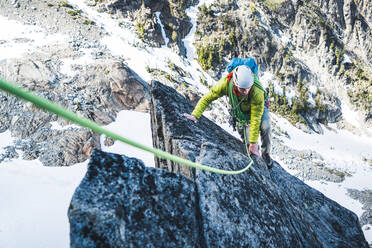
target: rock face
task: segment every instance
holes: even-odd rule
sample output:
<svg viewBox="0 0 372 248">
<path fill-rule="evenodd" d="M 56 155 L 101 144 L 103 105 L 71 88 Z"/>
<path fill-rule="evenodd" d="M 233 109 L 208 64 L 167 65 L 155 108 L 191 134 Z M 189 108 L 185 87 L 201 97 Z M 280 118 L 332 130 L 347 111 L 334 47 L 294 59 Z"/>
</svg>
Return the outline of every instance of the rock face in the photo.
<svg viewBox="0 0 372 248">
<path fill-rule="evenodd" d="M 200 155 L 202 147 L 206 146 L 208 147 L 214 144 L 222 150 L 229 148 L 244 154 L 244 147 L 242 143 L 215 124 L 202 116 L 196 125 L 191 123 L 185 123 L 185 118 L 182 113 L 191 113 L 193 108 L 185 98 L 169 87 L 167 87 L 153 80 L 153 87 L 151 93 L 151 116 L 153 135 L 153 140 L 154 146 L 173 154 L 192 160 L 194 160 Z M 176 165 L 171 161 L 157 158 L 155 162 L 158 168 L 166 169 L 172 172 L 181 173 L 191 178 L 194 178 L 195 170 L 188 167 Z M 199 128 L 204 126 L 209 128 Z"/>
<path fill-rule="evenodd" d="M 165 44 L 164 39 L 162 36 L 159 20 L 164 27 L 164 31 L 169 41 L 169 46 L 178 53 L 185 56 L 186 52 L 182 39 L 188 34 L 192 26 L 188 17 L 185 12 L 188 7 L 195 5 L 197 1 L 193 0 L 180 0 L 176 1 L 160 0 L 145 0 L 147 1 L 137 0 L 126 1 L 118 0 L 111 1 L 102 1 L 101 4 L 106 9 L 114 13 L 119 13 L 123 16 L 130 17 L 135 24 L 135 26 L 138 36 L 146 43 L 152 46 L 158 47 Z M 159 12 L 159 19 L 156 18 L 156 12 Z"/>
<path fill-rule="evenodd" d="M 87 174 L 73 196 L 69 210 L 69 216 L 71 227 L 71 247 L 100 247 L 104 246 L 117 247 L 235 247 L 368 247 L 361 229 L 356 215 L 284 171 L 277 162 L 271 170 L 267 169 L 261 158 L 253 157 L 255 163 L 247 172 L 235 176 L 223 175 L 192 169 L 158 159 L 156 165 L 184 175 L 184 176 L 162 170 L 144 167 L 138 160 L 96 151 L 92 155 Z M 196 125 L 182 117 L 182 113 L 191 109 L 191 104 L 174 90 L 154 81 L 152 87 L 152 119 L 154 134 L 154 143 L 157 147 L 200 163 L 222 169 L 233 170 L 243 168 L 249 161 L 242 148 L 242 143 L 203 117 Z"/>
<path fill-rule="evenodd" d="M 180 175 L 152 168 L 146 168 L 140 160 L 123 156 L 105 153 L 95 150 L 92 155 L 88 171 L 80 186 L 76 191 L 71 202 L 68 213 L 70 222 L 70 233 L 71 247 L 194 247 L 198 247 L 200 240 L 198 233 L 197 205 L 195 194 L 195 186 L 192 181 Z"/>
</svg>

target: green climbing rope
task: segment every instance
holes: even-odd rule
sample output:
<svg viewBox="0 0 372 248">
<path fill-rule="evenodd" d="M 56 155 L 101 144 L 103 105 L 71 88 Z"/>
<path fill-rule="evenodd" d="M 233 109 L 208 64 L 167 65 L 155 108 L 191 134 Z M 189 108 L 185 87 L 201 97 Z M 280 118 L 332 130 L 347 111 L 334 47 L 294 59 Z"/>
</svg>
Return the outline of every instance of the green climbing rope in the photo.
<svg viewBox="0 0 372 248">
<path fill-rule="evenodd" d="M 173 161 L 173 162 L 195 168 L 215 173 L 222 174 L 232 175 L 233 174 L 239 174 L 249 169 L 253 162 L 254 161 L 250 158 L 250 163 L 244 168 L 240 170 L 232 171 L 224 170 L 211 167 L 190 161 L 155 148 L 148 147 L 114 133 L 103 128 L 98 124 L 84 117 L 80 117 L 76 114 L 56 104 L 51 101 L 44 98 L 38 96 L 15 85 L 0 79 L 0 89 L 1 89 L 27 101 L 31 102 L 38 107 L 42 109 L 46 110 L 66 119 L 79 125 L 83 127 L 86 127 L 99 134 L 103 134 L 111 138 L 125 143 L 148 152 L 152 153 L 157 157 Z M 248 155 L 249 157 L 249 153 L 247 150 Z"/>
</svg>

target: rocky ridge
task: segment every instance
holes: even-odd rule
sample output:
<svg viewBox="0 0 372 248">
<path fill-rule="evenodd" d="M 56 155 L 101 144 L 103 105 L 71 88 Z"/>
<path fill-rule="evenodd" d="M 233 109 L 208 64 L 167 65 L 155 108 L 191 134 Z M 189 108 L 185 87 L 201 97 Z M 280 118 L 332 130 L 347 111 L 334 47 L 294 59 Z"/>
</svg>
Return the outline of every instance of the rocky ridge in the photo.
<svg viewBox="0 0 372 248">
<path fill-rule="evenodd" d="M 286 172 L 276 163 L 273 169 L 268 170 L 262 159 L 254 157 L 255 165 L 245 173 L 233 176 L 216 174 L 186 167 L 158 159 L 156 166 L 181 173 L 177 174 L 152 168 L 146 168 L 139 160 L 127 158 L 123 155 L 107 154 L 97 151 L 92 155 L 87 174 L 73 196 L 69 210 L 69 217 L 71 225 L 71 247 L 89 247 L 108 246 L 113 247 L 130 246 L 171 247 L 179 246 L 188 247 L 287 247 L 291 246 L 298 247 L 368 247 L 355 215 Z M 243 144 L 206 118 L 202 118 L 200 123 L 196 124 L 182 118 L 182 113 L 192 107 L 188 101 L 174 90 L 157 82 L 153 82 L 151 111 L 153 129 L 157 131 L 154 138 L 155 145 L 202 164 L 229 170 L 234 170 L 244 167 L 250 160 L 244 155 Z"/>
</svg>

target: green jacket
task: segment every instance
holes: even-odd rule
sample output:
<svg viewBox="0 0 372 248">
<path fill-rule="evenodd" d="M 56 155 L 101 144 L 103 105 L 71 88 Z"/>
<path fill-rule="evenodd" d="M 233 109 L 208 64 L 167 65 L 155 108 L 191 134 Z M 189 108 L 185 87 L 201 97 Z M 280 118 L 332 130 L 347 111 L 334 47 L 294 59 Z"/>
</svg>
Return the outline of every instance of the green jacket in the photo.
<svg viewBox="0 0 372 248">
<path fill-rule="evenodd" d="M 249 143 L 256 143 L 258 140 L 261 121 L 264 109 L 264 92 L 255 85 L 253 85 L 249 93 L 241 103 L 240 105 L 242 112 L 243 112 L 250 116 L 250 124 Z M 195 108 L 191 114 L 197 118 L 199 118 L 208 106 L 215 100 L 223 96 L 228 96 L 228 80 L 226 77 L 221 79 L 211 88 L 209 92 L 202 97 L 198 102 Z M 244 96 L 238 96 L 239 103 Z"/>
</svg>

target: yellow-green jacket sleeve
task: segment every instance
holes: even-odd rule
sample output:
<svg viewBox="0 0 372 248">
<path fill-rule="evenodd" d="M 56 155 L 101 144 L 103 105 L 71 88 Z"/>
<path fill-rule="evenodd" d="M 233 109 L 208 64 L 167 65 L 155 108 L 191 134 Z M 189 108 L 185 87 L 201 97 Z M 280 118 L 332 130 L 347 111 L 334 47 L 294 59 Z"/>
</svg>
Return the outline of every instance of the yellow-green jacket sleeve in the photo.
<svg viewBox="0 0 372 248">
<path fill-rule="evenodd" d="M 264 110 L 264 92 L 260 89 L 258 87 L 254 86 L 254 92 L 251 102 L 251 111 L 249 141 L 249 143 L 256 143 L 258 140 L 261 122 L 262 117 Z"/>
<path fill-rule="evenodd" d="M 210 103 L 224 95 L 228 95 L 227 94 L 228 83 L 226 78 L 222 78 L 211 88 L 209 92 L 204 95 L 198 102 L 193 111 L 191 114 L 197 118 L 201 118 L 200 117 L 205 110 L 210 104 Z"/>
</svg>

